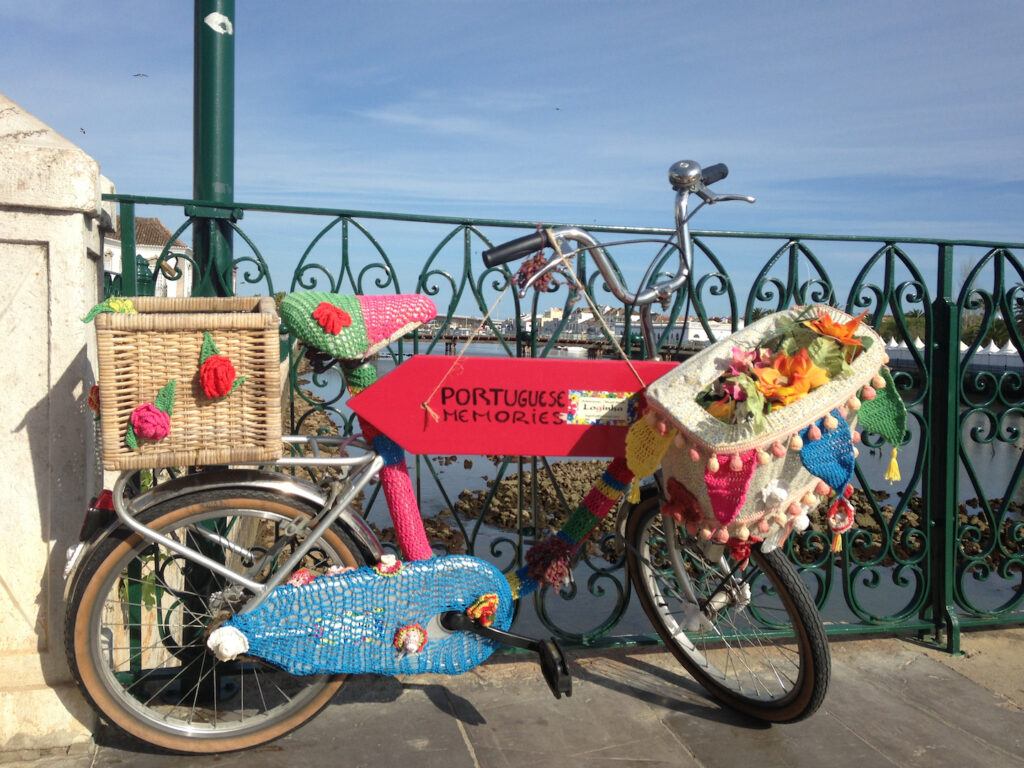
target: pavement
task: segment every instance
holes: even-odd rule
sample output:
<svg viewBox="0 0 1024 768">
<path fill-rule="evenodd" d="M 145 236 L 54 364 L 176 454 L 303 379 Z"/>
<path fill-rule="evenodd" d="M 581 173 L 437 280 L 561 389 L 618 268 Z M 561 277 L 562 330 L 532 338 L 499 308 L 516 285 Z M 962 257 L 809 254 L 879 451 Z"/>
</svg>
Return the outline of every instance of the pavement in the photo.
<svg viewBox="0 0 1024 768">
<path fill-rule="evenodd" d="M 627 649 L 573 654 L 574 696 L 555 701 L 533 663 L 518 657 L 497 657 L 473 672 L 457 677 L 351 678 L 324 712 L 304 728 L 272 744 L 249 752 L 199 757 L 155 754 L 105 728 L 96 734 L 96 744 L 88 753 L 54 756 L 7 764 L 35 768 L 66 765 L 70 768 L 192 766 L 230 767 L 413 766 L 420 768 L 674 767 L 837 768 L 877 766 L 970 767 L 1024 766 L 1024 628 L 963 635 L 964 655 L 956 658 L 904 639 L 875 639 L 832 643 L 833 677 L 827 701 L 814 717 L 795 725 L 765 725 L 718 706 L 663 650 Z"/>
</svg>

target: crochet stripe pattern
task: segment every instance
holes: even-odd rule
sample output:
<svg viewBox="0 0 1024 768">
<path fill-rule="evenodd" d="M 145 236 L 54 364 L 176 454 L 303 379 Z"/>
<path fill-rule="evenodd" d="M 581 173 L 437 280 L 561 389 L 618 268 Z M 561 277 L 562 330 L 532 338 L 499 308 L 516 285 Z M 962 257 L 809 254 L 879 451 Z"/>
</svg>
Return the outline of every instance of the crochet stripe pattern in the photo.
<svg viewBox="0 0 1024 768">
<path fill-rule="evenodd" d="M 571 559 L 578 551 L 588 535 L 622 499 L 634 478 L 633 474 L 628 468 L 625 457 L 620 457 L 613 460 L 559 532 L 546 540 L 557 539 L 565 543 Z M 538 570 L 535 565 L 528 563 L 508 576 L 509 585 L 517 599 L 530 594 L 542 585 L 529 574 Z M 539 542 L 535 548 L 545 543 Z"/>
</svg>

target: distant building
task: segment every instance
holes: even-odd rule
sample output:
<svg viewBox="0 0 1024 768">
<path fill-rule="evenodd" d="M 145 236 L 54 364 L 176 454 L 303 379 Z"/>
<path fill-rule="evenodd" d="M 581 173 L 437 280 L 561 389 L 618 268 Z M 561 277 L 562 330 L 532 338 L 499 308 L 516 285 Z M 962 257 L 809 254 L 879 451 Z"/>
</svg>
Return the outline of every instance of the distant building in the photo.
<svg viewBox="0 0 1024 768">
<path fill-rule="evenodd" d="M 182 297 L 191 295 L 192 279 L 192 249 L 180 240 L 175 240 L 169 248 L 168 255 L 156 277 L 155 297 Z M 154 270 L 160 255 L 171 239 L 172 234 L 157 217 L 135 217 L 136 254 L 148 262 L 150 273 Z M 115 231 L 105 236 L 103 246 L 104 270 L 112 274 L 121 274 L 121 238 L 120 219 Z M 175 279 L 176 269 L 181 271 L 181 278 Z M 174 258 L 181 255 L 188 258 Z"/>
</svg>

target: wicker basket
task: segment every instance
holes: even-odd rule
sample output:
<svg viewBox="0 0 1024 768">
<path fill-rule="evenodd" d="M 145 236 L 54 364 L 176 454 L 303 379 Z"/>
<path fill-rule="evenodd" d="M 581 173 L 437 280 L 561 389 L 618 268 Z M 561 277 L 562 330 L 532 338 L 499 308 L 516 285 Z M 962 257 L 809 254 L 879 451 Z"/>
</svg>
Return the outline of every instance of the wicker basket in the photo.
<svg viewBox="0 0 1024 768">
<path fill-rule="evenodd" d="M 103 465 L 108 470 L 121 470 L 275 460 L 281 456 L 279 320 L 273 299 L 264 297 L 204 298 L 136 298 L 132 299 L 138 314 L 100 314 L 94 321 L 97 329 Z M 177 383 L 169 436 L 158 442 L 142 441 L 137 451 L 127 447 L 124 440 L 132 411 L 143 402 L 152 403 L 158 392 L 171 379 Z M 227 356 L 245 382 L 227 397 L 212 401 L 204 396 L 197 377 L 204 332 L 210 332 L 221 354 Z"/>
</svg>

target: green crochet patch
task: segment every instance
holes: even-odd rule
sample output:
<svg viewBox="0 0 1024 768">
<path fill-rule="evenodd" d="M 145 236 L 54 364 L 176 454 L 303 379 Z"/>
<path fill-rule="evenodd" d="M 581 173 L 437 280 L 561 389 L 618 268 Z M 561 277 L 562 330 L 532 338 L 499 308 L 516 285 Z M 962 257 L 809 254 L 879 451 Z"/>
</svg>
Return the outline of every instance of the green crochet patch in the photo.
<svg viewBox="0 0 1024 768">
<path fill-rule="evenodd" d="M 880 435 L 892 445 L 897 446 L 903 442 L 906 430 L 907 412 L 903 401 L 898 392 L 891 374 L 885 366 L 879 372 L 887 384 L 884 388 L 876 390 L 876 398 L 863 402 L 858 413 L 858 426 L 863 429 Z"/>
<path fill-rule="evenodd" d="M 364 389 L 374 383 L 377 378 L 376 366 L 372 362 L 368 362 L 357 366 L 344 368 L 344 375 L 348 386 L 353 389 Z"/>
<path fill-rule="evenodd" d="M 282 318 L 289 331 L 307 345 L 341 360 L 361 360 L 366 356 L 369 343 L 361 307 L 356 296 L 321 292 L 291 293 L 282 300 L 280 310 Z M 323 301 L 340 308 L 351 317 L 351 325 L 344 328 L 337 335 L 326 333 L 312 314 Z"/>
</svg>

